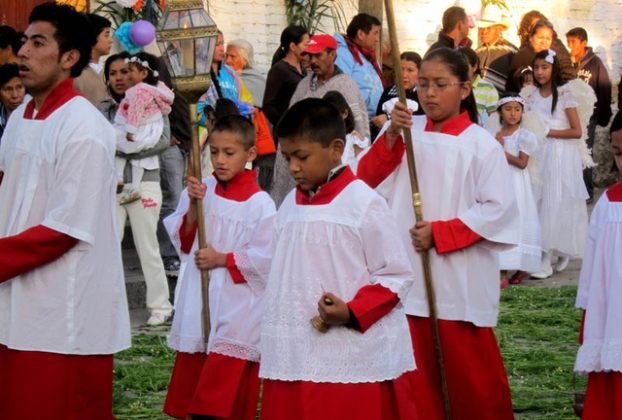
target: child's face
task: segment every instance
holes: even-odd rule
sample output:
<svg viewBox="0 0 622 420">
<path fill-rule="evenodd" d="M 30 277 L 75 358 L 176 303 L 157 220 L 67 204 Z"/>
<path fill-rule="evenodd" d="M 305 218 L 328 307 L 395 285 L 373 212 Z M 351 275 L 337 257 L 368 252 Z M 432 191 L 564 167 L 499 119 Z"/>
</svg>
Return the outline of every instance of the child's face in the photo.
<svg viewBox="0 0 622 420">
<path fill-rule="evenodd" d="M 246 150 L 238 134 L 227 131 L 215 131 L 210 135 L 208 145 L 210 149 L 210 157 L 217 179 L 224 182 L 227 182 L 234 178 L 240 172 L 244 171 L 246 163 L 254 160 L 257 154 L 256 149 L 254 146 Z"/>
<path fill-rule="evenodd" d="M 449 69 L 445 63 L 437 59 L 427 61 L 423 62 L 419 71 L 418 84 L 419 99 L 422 107 L 428 117 L 436 123 L 441 123 L 460 114 L 460 109 L 461 101 L 467 97 L 471 90 L 471 82 L 461 82 Z"/>
<path fill-rule="evenodd" d="M 515 126 L 519 124 L 521 120 L 523 111 L 522 106 L 517 102 L 510 102 L 503 105 L 500 110 L 500 114 L 504 125 L 507 126 Z"/>
<path fill-rule="evenodd" d="M 129 82 L 130 86 L 134 86 L 139 83 L 144 81 L 148 75 L 148 71 L 137 66 L 133 64 L 129 64 Z"/>
<path fill-rule="evenodd" d="M 326 182 L 330 170 L 341 164 L 341 157 L 344 147 L 344 141 L 341 139 L 334 139 L 328 147 L 324 147 L 318 142 L 314 142 L 304 138 L 280 138 L 281 151 L 288 163 L 288 169 L 296 182 L 302 190 L 307 191 L 315 190 L 319 186 Z"/>
<path fill-rule="evenodd" d="M 533 73 L 535 81 L 541 86 L 545 85 L 551 81 L 552 76 L 553 64 L 549 63 L 543 59 L 535 59 L 533 67 Z"/>
<path fill-rule="evenodd" d="M 611 141 L 614 158 L 618 171 L 622 172 L 622 130 L 618 130 L 611 133 Z"/>
<path fill-rule="evenodd" d="M 523 80 L 522 87 L 535 85 L 534 84 L 533 74 L 532 73 L 528 73 L 524 75 Z"/>
</svg>

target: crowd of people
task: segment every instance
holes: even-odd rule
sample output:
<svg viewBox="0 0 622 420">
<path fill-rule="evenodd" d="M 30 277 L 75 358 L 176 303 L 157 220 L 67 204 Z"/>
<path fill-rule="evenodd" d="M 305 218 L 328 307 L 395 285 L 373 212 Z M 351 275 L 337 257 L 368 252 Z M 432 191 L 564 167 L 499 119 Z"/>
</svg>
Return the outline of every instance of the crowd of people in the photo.
<svg viewBox="0 0 622 420">
<path fill-rule="evenodd" d="M 444 11 L 438 40 L 422 55 L 414 51 L 399 52 L 402 81 L 380 64 L 376 56 L 383 22 L 364 12 L 353 17 L 344 34 L 309 33 L 303 26 L 285 27 L 267 75 L 256 67 L 252 44 L 243 38 L 227 42 L 219 30 L 212 60 L 210 86 L 198 102 L 204 174 L 183 176 L 192 136 L 187 102 L 175 92 L 164 59 L 145 52 L 112 54 L 112 22 L 95 14 L 80 14 L 69 6 L 47 3 L 33 8 L 24 34 L 4 25 L 0 31 L 0 418 L 112 419 L 113 354 L 132 345 L 120 243 L 129 223 L 147 287 L 148 326 L 171 323 L 168 345 L 177 352 L 163 411 L 174 418 L 254 420 L 261 393 L 261 419 L 442 419 L 449 415 L 458 419 L 513 419 L 510 387 L 494 332 L 498 317 L 500 289 L 564 270 L 572 258 L 584 258 L 576 305 L 585 311 L 575 371 L 589 374 L 583 419 L 622 419 L 622 386 L 620 272 L 622 182 L 602 193 L 589 222 L 587 205 L 595 199 L 591 156 L 596 126 L 609 127 L 616 166 L 622 171 L 622 112 L 612 117 L 612 86 L 604 64 L 588 45 L 588 32 L 579 26 L 566 31 L 567 50 L 551 22 L 537 10 L 526 13 L 519 24 L 520 49 L 502 37 L 510 26 L 500 7 L 488 5 L 476 22 L 458 5 Z M 409 152 L 413 151 L 425 213 L 422 221 L 413 214 Z M 426 252 L 435 292 L 434 312 L 430 306 L 421 254 Z M 180 275 L 172 304 L 166 275 Z M 446 395 L 442 390 L 437 351 L 443 352 Z M 469 32 L 477 26 L 479 46 L 473 50 Z M 209 272 L 209 294 L 202 293 L 202 273 Z M 406 90 L 406 104 L 397 100 L 399 86 Z M 209 308 L 210 330 L 201 314 Z M 203 233 L 208 245 L 198 246 Z M 410 130 L 412 149 L 405 143 Z"/>
</svg>

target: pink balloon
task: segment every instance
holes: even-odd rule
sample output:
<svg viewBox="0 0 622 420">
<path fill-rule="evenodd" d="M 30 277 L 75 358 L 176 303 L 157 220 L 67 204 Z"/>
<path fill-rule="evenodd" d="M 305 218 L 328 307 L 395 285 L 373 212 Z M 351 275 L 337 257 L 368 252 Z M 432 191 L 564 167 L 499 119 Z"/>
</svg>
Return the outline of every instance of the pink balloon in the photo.
<svg viewBox="0 0 622 420">
<path fill-rule="evenodd" d="M 139 46 L 143 46 L 147 45 L 152 42 L 155 38 L 156 30 L 153 24 L 145 20 L 138 20 L 132 24 L 129 32 L 130 38 L 132 42 Z"/>
</svg>

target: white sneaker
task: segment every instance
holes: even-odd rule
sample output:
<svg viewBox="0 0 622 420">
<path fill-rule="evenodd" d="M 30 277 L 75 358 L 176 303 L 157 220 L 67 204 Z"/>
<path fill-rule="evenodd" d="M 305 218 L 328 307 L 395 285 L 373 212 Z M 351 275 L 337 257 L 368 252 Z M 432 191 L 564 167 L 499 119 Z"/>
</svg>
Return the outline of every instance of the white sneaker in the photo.
<svg viewBox="0 0 622 420">
<path fill-rule="evenodd" d="M 168 317 L 167 315 L 160 313 L 152 313 L 148 320 L 147 321 L 147 325 L 152 326 L 158 326 L 162 325 L 167 321 Z"/>
<path fill-rule="evenodd" d="M 531 273 L 530 276 L 531 278 L 538 279 L 542 280 L 551 277 L 553 273 L 552 270 L 550 272 L 546 271 L 543 271 L 535 273 Z"/>
<path fill-rule="evenodd" d="M 560 256 L 558 259 L 557 263 L 555 264 L 554 269 L 555 271 L 560 272 L 564 271 L 567 267 L 569 263 L 569 257 L 565 256 Z"/>
</svg>

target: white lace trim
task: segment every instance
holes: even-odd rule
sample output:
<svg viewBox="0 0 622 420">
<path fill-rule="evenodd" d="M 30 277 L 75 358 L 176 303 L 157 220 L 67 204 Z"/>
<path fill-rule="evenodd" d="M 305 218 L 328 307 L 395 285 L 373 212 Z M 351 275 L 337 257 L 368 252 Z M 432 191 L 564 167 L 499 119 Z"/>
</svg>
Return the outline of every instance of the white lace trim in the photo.
<svg viewBox="0 0 622 420">
<path fill-rule="evenodd" d="M 255 362 L 259 362 L 260 358 L 260 353 L 258 349 L 253 347 L 237 344 L 220 340 L 212 347 L 210 347 L 209 352 L 217 353 L 239 359 L 251 361 Z"/>
<path fill-rule="evenodd" d="M 374 382 L 395 379 L 404 373 L 416 369 L 412 346 L 403 310 L 397 308 L 363 333 L 343 327 L 333 327 L 325 335 L 313 330 L 308 319 L 300 320 L 277 320 L 273 323 L 268 320 L 264 325 L 261 338 L 262 358 L 259 376 L 269 379 L 291 381 L 298 380 L 315 382 L 352 383 Z"/>
<path fill-rule="evenodd" d="M 242 251 L 234 252 L 234 257 L 236 265 L 239 270 L 244 277 L 245 280 L 251 289 L 256 293 L 260 293 L 264 291 L 264 286 L 266 279 L 261 276 L 257 271 L 251 259 L 246 252 Z"/>
<path fill-rule="evenodd" d="M 591 372 L 612 371 L 622 372 L 622 342 L 610 342 L 604 343 L 601 341 L 593 340 L 583 344 L 578 351 L 577 358 L 575 365 L 575 371 L 583 373 Z"/>
</svg>

